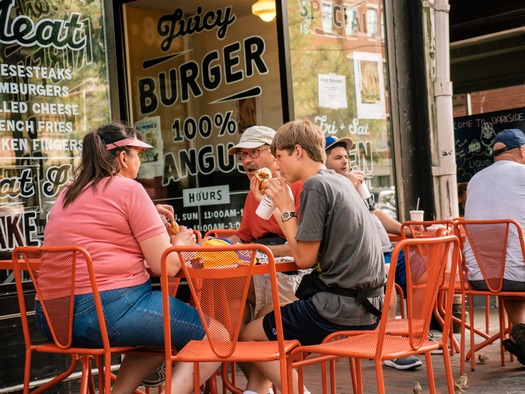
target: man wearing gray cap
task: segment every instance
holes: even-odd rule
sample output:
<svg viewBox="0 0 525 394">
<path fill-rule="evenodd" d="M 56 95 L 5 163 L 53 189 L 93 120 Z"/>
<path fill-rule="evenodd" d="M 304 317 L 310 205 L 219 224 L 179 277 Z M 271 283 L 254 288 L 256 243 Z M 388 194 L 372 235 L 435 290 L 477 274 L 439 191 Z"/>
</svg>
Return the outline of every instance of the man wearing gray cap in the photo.
<svg viewBox="0 0 525 394">
<path fill-rule="evenodd" d="M 493 146 L 494 163 L 488 167 L 475 174 L 468 184 L 464 219 L 472 220 L 510 218 L 515 220 L 525 229 L 525 135 L 520 129 L 507 129 L 498 133 L 494 139 Z M 504 297 L 504 307 L 513 326 L 511 337 L 503 342 L 507 350 L 517 356 L 518 360 L 525 365 L 525 299 Z M 507 250 L 507 257 L 504 277 L 503 290 L 525 292 L 525 266 L 519 241 L 511 233 Z M 468 279 L 474 289 L 483 289 L 485 285 L 470 244 L 466 242 L 464 253 L 468 270 Z"/>
<path fill-rule="evenodd" d="M 251 189 L 246 198 L 240 227 L 235 235 L 230 237 L 230 241 L 246 243 L 255 242 L 266 244 L 272 251 L 275 257 L 282 257 L 291 255 L 286 239 L 276 219 L 272 216 L 267 220 L 261 218 L 255 212 L 259 204 Z M 273 177 L 280 177 L 275 166 L 275 159 L 269 148 L 276 131 L 266 126 L 252 126 L 245 130 L 237 144 L 228 150 L 228 154 L 236 154 L 239 162 L 243 165 L 245 172 L 251 183 L 251 188 L 255 184 L 253 180 L 256 172 L 261 168 L 266 167 L 271 171 Z M 262 308 L 271 303 L 271 290 L 268 282 L 259 275 L 254 277 L 253 288 L 248 297 L 248 301 L 255 307 L 254 314 L 257 315 Z M 281 302 L 286 303 L 296 299 L 294 292 L 298 285 L 303 272 L 278 273 L 278 279 Z M 299 198 L 302 188 L 302 182 L 296 182 L 290 185 L 296 204 L 296 212 L 299 213 Z"/>
</svg>

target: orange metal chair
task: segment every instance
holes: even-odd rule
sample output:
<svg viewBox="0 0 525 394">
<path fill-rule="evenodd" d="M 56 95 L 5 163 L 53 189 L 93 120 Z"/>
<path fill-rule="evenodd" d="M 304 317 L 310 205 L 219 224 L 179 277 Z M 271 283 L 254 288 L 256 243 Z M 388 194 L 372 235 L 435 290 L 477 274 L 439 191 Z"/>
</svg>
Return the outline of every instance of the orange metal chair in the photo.
<svg viewBox="0 0 525 394">
<path fill-rule="evenodd" d="M 402 239 L 407 238 L 420 238 L 441 236 L 448 235 L 454 233 L 455 227 L 454 221 L 450 220 L 433 220 L 431 221 L 406 221 L 401 224 L 401 235 Z"/>
<path fill-rule="evenodd" d="M 302 346 L 293 350 L 288 359 L 289 380 L 293 368 L 299 368 L 299 390 L 303 387 L 302 367 L 306 365 L 329 362 L 333 365 L 334 360 L 344 357 L 349 357 L 354 392 L 363 392 L 363 382 L 361 374 L 361 359 L 373 359 L 376 367 L 377 388 L 379 393 L 385 393 L 382 360 L 399 358 L 411 355 L 425 354 L 428 382 L 431 394 L 436 392 L 431 352 L 437 349 L 447 349 L 451 317 L 453 294 L 453 282 L 448 281 L 449 289 L 445 306 L 445 324 L 443 328 L 443 336 L 439 342 L 429 341 L 428 336 L 430 321 L 440 286 L 444 283 L 445 271 L 450 261 L 454 262 L 451 266 L 451 274 L 455 275 L 459 253 L 459 240 L 452 235 L 443 237 L 406 239 L 399 242 L 394 249 L 393 260 L 403 248 L 406 257 L 407 277 L 407 319 L 389 319 L 387 307 L 383 310 L 379 326 L 376 330 L 355 332 L 349 331 L 337 332 L 327 337 L 321 345 Z M 444 350 L 443 355 L 448 391 L 455 392 L 449 352 Z M 390 297 L 394 296 L 393 289 L 396 265 L 391 263 L 389 271 L 384 305 L 389 305 Z M 336 393 L 335 370 L 331 367 L 331 393 Z M 327 392 L 326 368 L 323 368 L 323 393 Z"/>
<path fill-rule="evenodd" d="M 202 240 L 202 235 L 200 231 L 195 229 L 193 229 L 193 233 L 195 234 L 197 243 L 200 243 Z"/>
<path fill-rule="evenodd" d="M 403 238 L 409 237 L 414 238 L 437 237 L 456 234 L 456 226 L 454 220 L 433 220 L 431 221 L 409 221 L 402 223 L 401 232 Z M 442 287 L 443 291 L 440 291 L 434 310 L 434 318 L 442 327 L 444 323 L 444 304 L 447 292 L 443 289 L 448 289 L 448 282 L 450 279 L 450 267 L 447 267 L 445 274 L 445 280 Z M 455 294 L 460 296 L 463 294 L 460 273 L 456 271 L 454 290 Z M 454 345 L 451 349 L 451 356 L 456 351 L 460 351 L 461 346 L 457 341 L 453 335 L 453 330 L 450 330 L 450 342 Z M 452 322 L 459 325 L 463 319 L 463 314 L 461 319 L 453 315 Z"/>
<path fill-rule="evenodd" d="M 206 232 L 203 238 L 213 237 L 218 238 L 227 238 L 236 234 L 238 229 L 213 229 Z"/>
<path fill-rule="evenodd" d="M 165 289 L 168 283 L 167 268 L 165 262 L 168 254 L 177 253 L 182 264 L 183 273 L 190 287 L 193 302 L 198 311 L 206 333 L 206 339 L 190 342 L 176 353 L 172 352 L 171 341 L 170 319 L 164 318 L 166 365 L 166 392 L 170 392 L 171 387 L 172 363 L 177 361 L 184 362 L 192 362 L 196 365 L 194 377 L 195 392 L 198 393 L 200 380 L 197 366 L 201 362 L 220 362 L 225 363 L 267 361 L 279 361 L 281 366 L 281 383 L 283 388 L 287 388 L 286 358 L 291 349 L 299 345 L 298 341 L 284 341 L 280 311 L 275 262 L 272 253 L 266 246 L 257 244 L 237 244 L 233 245 L 203 246 L 173 246 L 165 251 L 162 258 L 162 268 L 161 285 L 163 292 L 163 304 L 165 316 L 170 316 L 168 298 Z M 240 342 L 239 337 L 251 276 L 257 274 L 269 274 L 272 289 L 273 307 L 276 318 L 277 341 Z M 256 251 L 264 253 L 268 256 L 268 264 L 256 265 Z M 223 368 L 222 375 L 227 377 L 227 368 Z M 231 392 L 240 392 L 236 388 L 230 387 Z"/>
<path fill-rule="evenodd" d="M 33 393 L 45 392 L 63 380 L 76 371 L 78 361 L 80 361 L 82 373 L 80 388 L 80 393 L 95 393 L 95 381 L 92 371 L 93 361 L 98 369 L 98 393 L 111 393 L 111 355 L 118 353 L 122 353 L 136 349 L 138 347 L 110 347 L 103 310 L 99 295 L 93 264 L 90 256 L 85 249 L 74 246 L 52 247 L 16 247 L 12 253 L 12 260 L 18 296 L 25 346 L 24 393 L 29 393 L 31 378 L 31 364 L 33 352 L 66 354 L 71 356 L 71 363 L 68 369 L 58 375 L 53 379 L 34 390 Z M 74 291 L 76 276 L 76 268 L 78 264 L 87 264 L 103 343 L 103 348 L 82 348 L 72 346 L 72 339 L 74 298 Z M 34 286 L 38 298 L 41 304 L 53 338 L 51 342 L 41 343 L 41 337 L 37 338 L 32 337 L 29 326 L 26 303 L 24 296 L 30 283 Z M 39 281 L 39 274 L 45 273 L 53 280 Z M 27 272 L 31 281 L 22 281 L 22 272 Z"/>
<path fill-rule="evenodd" d="M 470 349 L 465 358 L 471 360 L 471 369 L 475 371 L 475 352 L 498 339 L 502 342 L 511 329 L 511 325 L 507 318 L 504 306 L 504 297 L 525 297 L 525 292 L 508 292 L 502 291 L 503 281 L 506 263 L 508 242 L 518 242 L 525 259 L 525 244 L 521 227 L 517 222 L 511 219 L 479 220 L 467 220 L 463 219 L 457 221 L 458 228 L 465 236 L 465 242 L 469 243 L 472 249 L 472 253 L 483 277 L 487 290 L 476 290 L 471 287 L 467 279 L 468 271 L 465 260 L 463 263 L 463 280 L 470 310 L 470 327 L 474 327 L 473 296 L 484 296 L 488 298 L 492 296 L 498 296 L 499 323 L 499 332 L 491 336 L 486 325 L 486 332 L 470 329 Z M 501 365 L 505 366 L 505 350 L 501 343 Z M 476 334 L 484 338 L 481 343 L 475 344 Z M 462 340 L 465 333 L 464 326 L 462 332 Z"/>
</svg>

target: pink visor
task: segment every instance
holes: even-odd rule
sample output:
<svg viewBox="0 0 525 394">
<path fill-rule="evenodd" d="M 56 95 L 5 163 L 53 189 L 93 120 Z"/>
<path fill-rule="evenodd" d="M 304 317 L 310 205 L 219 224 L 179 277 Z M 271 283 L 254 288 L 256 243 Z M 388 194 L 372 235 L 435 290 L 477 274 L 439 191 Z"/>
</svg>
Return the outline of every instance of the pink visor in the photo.
<svg viewBox="0 0 525 394">
<path fill-rule="evenodd" d="M 154 147 L 150 145 L 142 141 L 141 141 L 135 137 L 130 137 L 125 139 L 124 139 L 113 142 L 106 144 L 107 149 L 110 150 L 114 149 L 118 147 L 128 146 L 140 148 L 145 149 L 152 148 Z"/>
</svg>

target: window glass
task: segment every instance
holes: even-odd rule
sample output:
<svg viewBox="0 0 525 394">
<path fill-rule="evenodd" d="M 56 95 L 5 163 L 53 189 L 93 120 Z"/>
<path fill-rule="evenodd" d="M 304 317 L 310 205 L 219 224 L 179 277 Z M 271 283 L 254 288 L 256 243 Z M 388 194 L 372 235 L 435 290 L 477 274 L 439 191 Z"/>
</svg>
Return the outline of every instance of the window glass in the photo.
<svg viewBox="0 0 525 394">
<path fill-rule="evenodd" d="M 72 177 L 80 159 L 83 136 L 89 131 L 109 121 L 109 93 L 106 63 L 103 9 L 101 0 L 93 0 L 88 2 L 43 0 L 39 1 L 3 1 L 0 10 L 0 24 L 2 31 L 0 35 L 0 258 L 6 258 L 11 250 L 20 245 L 41 245 L 47 215 L 58 194 Z"/>
<path fill-rule="evenodd" d="M 277 128 L 282 124 L 282 115 L 276 21 L 266 22 L 252 13 L 250 2 L 223 2 L 158 1 L 140 0 L 128 3 L 124 6 L 128 75 L 132 120 L 155 148 L 145 152 L 138 179 L 147 189 L 154 201 L 173 205 L 178 223 L 204 232 L 213 228 L 236 228 L 240 224 L 244 203 L 249 187 L 248 178 L 236 156 L 227 153 L 247 127 L 257 124 Z"/>
<path fill-rule="evenodd" d="M 392 166 L 388 97 L 386 89 L 386 53 L 385 40 L 379 37 L 379 19 L 383 17 L 383 5 L 381 0 L 340 4 L 320 2 L 315 0 L 287 1 L 290 48 L 291 74 L 293 88 L 293 109 L 295 119 L 308 119 L 318 124 L 326 134 L 338 137 L 349 136 L 355 143 L 349 154 L 351 168 L 364 171 L 369 187 L 377 200 L 395 218 L 397 213 Z M 331 15 L 329 27 L 327 15 Z M 364 25 L 358 21 L 367 21 Z"/>
</svg>

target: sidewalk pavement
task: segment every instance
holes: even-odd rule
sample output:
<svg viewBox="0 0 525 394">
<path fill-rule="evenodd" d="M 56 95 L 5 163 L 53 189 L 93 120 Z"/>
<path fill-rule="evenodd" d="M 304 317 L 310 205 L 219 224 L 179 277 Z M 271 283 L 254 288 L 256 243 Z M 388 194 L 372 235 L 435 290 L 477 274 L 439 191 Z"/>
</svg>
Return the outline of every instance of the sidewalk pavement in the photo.
<svg viewBox="0 0 525 394">
<path fill-rule="evenodd" d="M 475 353 L 477 359 L 479 355 L 487 358 L 484 364 L 476 363 L 475 371 L 470 370 L 470 361 L 466 362 L 465 371 L 467 378 L 467 387 L 464 393 L 483 394 L 502 394 L 525 393 L 525 367 L 515 359 L 511 363 L 509 353 L 505 353 L 506 366 L 501 366 L 500 357 L 500 343 L 499 340 Z M 414 382 L 419 382 L 422 388 L 422 393 L 429 393 L 426 367 L 424 357 L 420 356 L 423 366 L 412 370 L 398 370 L 388 367 L 383 367 L 386 392 L 395 394 L 408 393 L 413 393 Z M 336 361 L 336 386 L 338 394 L 349 394 L 353 393 L 348 361 L 346 358 Z M 322 393 L 320 364 L 305 367 L 305 385 L 312 394 Z M 432 357 L 437 393 L 447 393 L 447 387 L 442 355 L 433 355 Z M 364 393 L 377 393 L 376 385 L 375 368 L 373 361 L 362 361 L 363 370 Z M 459 353 L 455 353 L 451 358 L 454 380 L 459 379 L 460 357 Z M 491 311 L 491 333 L 496 334 L 498 330 L 498 310 L 494 308 Z M 484 308 L 476 308 L 475 318 L 477 322 L 476 326 L 481 327 L 484 323 Z M 238 371 L 238 381 L 239 387 L 243 387 L 242 382 L 244 378 Z M 454 334 L 457 340 L 460 341 L 460 334 Z M 469 346 L 467 341 L 467 351 Z"/>
</svg>

